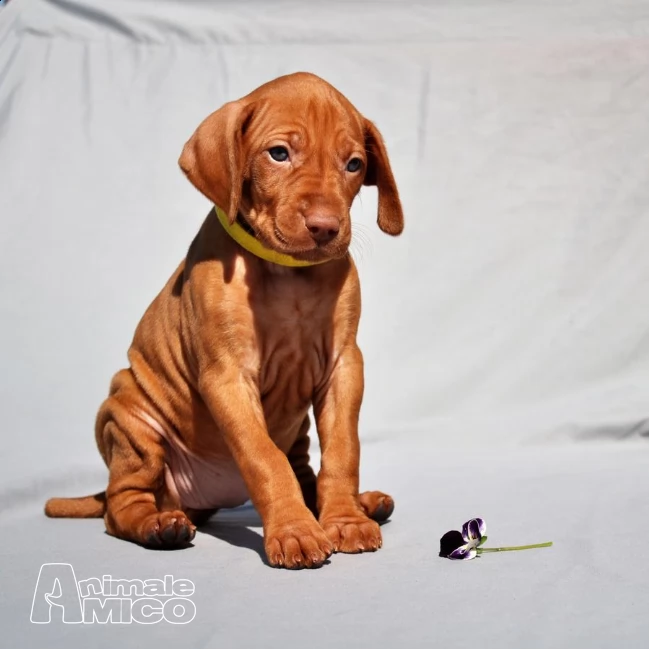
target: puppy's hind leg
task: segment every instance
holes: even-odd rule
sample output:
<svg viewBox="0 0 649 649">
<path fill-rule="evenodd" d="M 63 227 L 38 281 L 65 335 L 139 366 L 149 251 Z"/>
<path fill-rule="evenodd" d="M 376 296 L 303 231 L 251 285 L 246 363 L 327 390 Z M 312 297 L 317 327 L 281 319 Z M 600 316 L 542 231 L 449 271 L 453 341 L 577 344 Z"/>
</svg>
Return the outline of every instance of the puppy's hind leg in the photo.
<svg viewBox="0 0 649 649">
<path fill-rule="evenodd" d="M 392 497 L 379 491 L 369 491 L 359 494 L 359 502 L 368 517 L 379 523 L 384 522 L 390 518 L 394 510 L 394 501 Z"/>
<path fill-rule="evenodd" d="M 168 506 L 175 501 L 165 485 L 165 450 L 161 439 L 148 425 L 133 414 L 127 406 L 112 395 L 103 404 L 98 414 L 96 434 L 98 444 L 109 469 L 109 482 L 106 492 L 106 505 L 105 524 L 109 534 L 150 547 L 168 549 L 187 545 L 194 537 L 196 528 L 182 510 Z"/>
</svg>

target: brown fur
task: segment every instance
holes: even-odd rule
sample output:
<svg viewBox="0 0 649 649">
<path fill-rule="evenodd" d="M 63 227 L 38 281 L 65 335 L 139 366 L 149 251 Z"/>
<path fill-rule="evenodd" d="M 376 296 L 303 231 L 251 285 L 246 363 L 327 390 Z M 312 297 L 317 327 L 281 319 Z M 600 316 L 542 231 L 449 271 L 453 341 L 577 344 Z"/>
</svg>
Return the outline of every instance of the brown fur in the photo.
<svg viewBox="0 0 649 649">
<path fill-rule="evenodd" d="M 382 542 L 378 522 L 392 514 L 393 500 L 380 492 L 359 493 L 359 442 L 357 426 L 363 391 L 363 359 L 356 342 L 361 303 L 358 276 L 348 250 L 351 237 L 350 206 L 363 183 L 379 187 L 378 226 L 393 236 L 403 229 L 403 218 L 397 189 L 380 133 L 337 90 L 316 76 L 300 72 L 271 81 L 240 100 L 227 104 L 203 121 L 183 150 L 179 164 L 191 182 L 234 220 L 241 214 L 266 246 L 304 260 L 328 262 L 304 268 L 290 268 L 263 261 L 240 247 L 224 230 L 212 209 L 182 262 L 138 324 L 128 355 L 130 367 L 116 373 L 96 419 L 96 442 L 110 472 L 106 493 L 84 498 L 49 500 L 45 510 L 48 516 L 79 517 L 104 516 L 108 533 L 149 546 L 172 547 L 191 542 L 197 524 L 219 507 L 240 504 L 249 496 L 263 520 L 265 550 L 271 565 L 291 568 L 320 566 L 333 551 L 354 552 L 379 549 Z M 309 465 L 308 410 L 313 406 L 322 452 L 321 470 L 317 478 Z M 176 488 L 184 473 L 172 461 L 172 448 L 181 460 L 193 463 L 189 488 L 196 501 L 210 503 L 204 508 L 191 507 Z M 307 223 L 337 222 L 338 233 L 332 240 L 318 241 Z M 288 162 L 275 162 L 267 151 L 274 146 L 284 146 L 291 156 Z M 346 170 L 347 162 L 355 156 L 363 162 L 359 171 Z"/>
</svg>

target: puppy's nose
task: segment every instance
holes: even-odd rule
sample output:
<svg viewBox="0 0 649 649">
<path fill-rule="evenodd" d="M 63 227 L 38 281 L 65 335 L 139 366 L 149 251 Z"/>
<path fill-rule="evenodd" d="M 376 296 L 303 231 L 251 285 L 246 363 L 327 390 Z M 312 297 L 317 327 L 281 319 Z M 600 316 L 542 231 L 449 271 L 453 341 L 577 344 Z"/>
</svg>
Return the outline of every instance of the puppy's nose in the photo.
<svg viewBox="0 0 649 649">
<path fill-rule="evenodd" d="M 322 244 L 328 243 L 338 235 L 340 228 L 340 221 L 335 215 L 325 212 L 316 212 L 305 217 L 305 224 L 312 237 L 317 243 Z"/>
</svg>

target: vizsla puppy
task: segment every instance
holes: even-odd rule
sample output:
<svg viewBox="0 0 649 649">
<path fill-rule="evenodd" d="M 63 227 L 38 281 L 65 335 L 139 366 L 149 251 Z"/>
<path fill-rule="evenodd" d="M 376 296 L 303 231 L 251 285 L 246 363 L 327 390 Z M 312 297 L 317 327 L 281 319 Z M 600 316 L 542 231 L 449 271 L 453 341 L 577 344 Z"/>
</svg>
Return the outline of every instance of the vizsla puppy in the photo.
<svg viewBox="0 0 649 649">
<path fill-rule="evenodd" d="M 116 373 L 96 421 L 96 442 L 110 473 L 106 492 L 91 497 L 49 500 L 44 511 L 51 517 L 104 517 L 108 533 L 146 546 L 171 548 L 188 544 L 199 524 L 220 508 L 238 506 L 251 499 L 263 522 L 265 548 L 270 565 L 291 568 L 320 566 L 333 551 L 352 553 L 379 549 L 382 542 L 378 521 L 388 519 L 394 507 L 391 497 L 379 492 L 359 493 L 359 452 L 358 421 L 363 391 L 363 359 L 356 340 L 361 305 L 357 272 L 348 251 L 351 237 L 350 206 L 363 184 L 378 187 L 378 227 L 388 234 L 398 235 L 404 227 L 399 195 L 380 133 L 335 88 L 312 74 L 298 73 L 276 79 L 207 116 L 185 146 L 178 163 L 192 184 L 215 204 L 189 248 L 189 253 L 142 317 L 128 353 L 130 367 Z M 321 470 L 316 478 L 309 464 L 309 409 L 312 405 L 322 451 Z"/>
</svg>

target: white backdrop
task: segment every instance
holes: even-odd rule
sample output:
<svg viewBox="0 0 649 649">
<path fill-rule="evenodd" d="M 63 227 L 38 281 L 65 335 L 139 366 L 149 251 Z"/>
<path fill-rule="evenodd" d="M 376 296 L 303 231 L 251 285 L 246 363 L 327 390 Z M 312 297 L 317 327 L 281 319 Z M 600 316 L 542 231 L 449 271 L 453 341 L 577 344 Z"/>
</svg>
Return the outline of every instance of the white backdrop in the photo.
<svg viewBox="0 0 649 649">
<path fill-rule="evenodd" d="M 359 236 L 353 250 L 361 271 L 364 305 L 360 336 L 366 360 L 367 384 L 362 420 L 364 470 L 400 485 L 391 468 L 400 452 L 420 459 L 422 475 L 403 462 L 415 482 L 429 471 L 462 466 L 462 455 L 436 455 L 444 449 L 514 453 L 533 473 L 539 445 L 548 453 L 580 441 L 584 453 L 609 440 L 634 449 L 649 428 L 649 4 L 598 0 L 529 2 L 293 2 L 169 0 L 12 0 L 0 13 L 0 332 L 2 439 L 0 482 L 4 507 L 31 506 L 36 526 L 43 498 L 57 491 L 102 487 L 104 471 L 93 438 L 94 417 L 114 372 L 126 364 L 126 351 L 139 318 L 183 256 L 210 206 L 176 167 L 182 145 L 206 114 L 279 74 L 306 69 L 327 79 L 378 125 L 386 140 L 405 208 L 406 230 L 398 240 L 381 234 L 375 224 L 376 190 L 366 188 L 353 208 Z M 644 445 L 628 455 L 637 473 L 612 459 L 612 478 L 628 504 L 647 482 Z M 557 465 L 539 463 L 554 477 L 583 452 L 567 449 Z M 524 488 L 516 478 L 492 498 L 506 508 L 504 495 Z M 592 483 L 608 460 L 608 451 L 593 461 Z M 429 552 L 437 543 L 437 526 L 426 543 Z M 449 525 L 465 519 L 448 509 Z M 72 529 L 57 521 L 56 534 Z M 413 493 L 404 482 L 402 502 Z"/>
<path fill-rule="evenodd" d="M 1 382 L 2 406 L 14 470 L 23 473 L 35 440 L 49 457 L 64 450 L 69 459 L 94 457 L 93 418 L 113 373 L 125 364 L 125 353 L 139 317 L 184 255 L 209 206 L 180 173 L 176 162 L 183 144 L 204 115 L 277 75 L 301 69 L 316 72 L 341 89 L 384 132 L 405 206 L 407 229 L 398 241 L 381 234 L 375 226 L 375 189 L 365 189 L 355 208 L 360 237 L 354 249 L 362 274 L 364 306 L 360 338 L 368 366 L 362 430 L 364 438 L 424 435 L 437 445 L 559 442 L 585 435 L 644 433 L 649 402 L 649 217 L 649 99 L 647 17 L 639 8 L 633 24 L 591 2 L 546 8 L 505 4 L 421 7 L 407 3 L 279 4 L 252 2 L 87 2 L 20 0 L 3 22 L 1 242 L 2 320 L 1 356 L 11 375 Z M 621 25 L 633 27 L 633 34 L 620 37 Z"/>
</svg>

